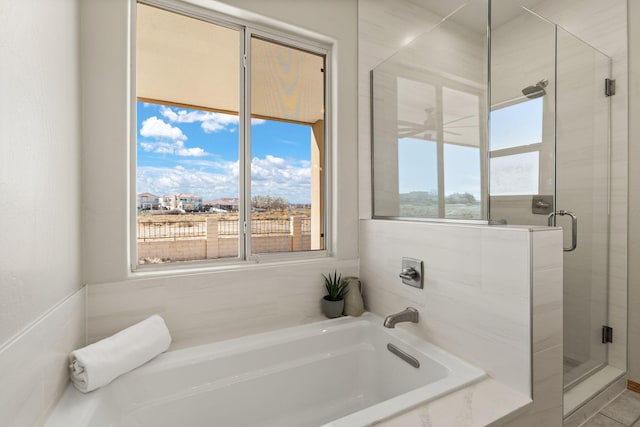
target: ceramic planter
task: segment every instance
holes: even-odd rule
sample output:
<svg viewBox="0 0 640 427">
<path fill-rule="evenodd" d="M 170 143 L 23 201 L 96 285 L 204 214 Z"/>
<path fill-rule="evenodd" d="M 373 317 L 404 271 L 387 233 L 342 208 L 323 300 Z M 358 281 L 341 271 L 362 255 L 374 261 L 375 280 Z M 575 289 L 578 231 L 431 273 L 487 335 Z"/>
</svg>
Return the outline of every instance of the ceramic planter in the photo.
<svg viewBox="0 0 640 427">
<path fill-rule="evenodd" d="M 344 299 L 337 301 L 332 301 L 328 299 L 328 296 L 325 296 L 321 301 L 321 305 L 322 311 L 325 316 L 329 318 L 336 318 L 341 316 L 344 308 Z"/>
</svg>

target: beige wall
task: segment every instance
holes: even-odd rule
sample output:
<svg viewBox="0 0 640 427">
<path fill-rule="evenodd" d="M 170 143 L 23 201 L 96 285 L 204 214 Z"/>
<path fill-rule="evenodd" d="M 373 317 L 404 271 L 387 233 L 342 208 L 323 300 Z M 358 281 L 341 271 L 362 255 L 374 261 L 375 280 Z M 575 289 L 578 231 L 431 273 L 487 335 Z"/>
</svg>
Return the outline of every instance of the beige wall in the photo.
<svg viewBox="0 0 640 427">
<path fill-rule="evenodd" d="M 84 301 L 80 276 L 80 114 L 78 41 L 78 0 L 40 1 L 2 1 L 0 7 L 0 141 L 0 308 L 0 377 L 4 386 L 0 398 L 0 416 L 2 425 L 25 426 L 41 423 L 67 382 L 67 353 L 84 342 Z"/>
<path fill-rule="evenodd" d="M 640 257 L 640 195 L 638 191 L 640 184 L 640 123 L 638 119 L 640 115 L 640 4 L 635 0 L 628 0 L 629 48 L 629 169 L 629 275 L 629 378 L 636 382 L 640 382 L 640 265 L 638 261 Z"/>
<path fill-rule="evenodd" d="M 0 328 L 0 345 L 54 305 L 80 288 L 80 123 L 78 58 L 77 5 L 74 0 L 56 2 L 11 2 L 3 4 L 0 22 L 2 64 L 0 68 L 0 118 L 0 233 L 3 243 L 0 247 L 0 299 L 2 305 Z"/>
</svg>

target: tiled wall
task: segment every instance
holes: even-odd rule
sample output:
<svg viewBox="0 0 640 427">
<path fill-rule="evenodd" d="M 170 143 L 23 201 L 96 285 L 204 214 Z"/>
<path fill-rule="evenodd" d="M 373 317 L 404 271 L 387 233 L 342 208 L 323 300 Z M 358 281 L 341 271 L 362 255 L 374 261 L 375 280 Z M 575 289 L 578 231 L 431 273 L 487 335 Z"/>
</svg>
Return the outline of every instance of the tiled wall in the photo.
<svg viewBox="0 0 640 427">
<path fill-rule="evenodd" d="M 85 301 L 84 287 L 53 308 L 0 349 L 0 376 L 3 390 L 0 394 L 0 424 L 4 426 L 23 426 L 42 425 L 51 410 L 68 384 L 68 358 L 71 351 L 84 345 L 86 332 Z"/>
<path fill-rule="evenodd" d="M 421 313 L 420 325 L 401 325 L 485 369 L 494 377 L 524 394 L 529 394 L 530 388 L 530 253 L 529 231 L 525 230 L 498 229 L 478 226 L 461 226 L 377 220 L 361 220 L 361 277 L 366 287 L 365 299 L 368 309 L 382 316 L 397 312 L 409 305 L 415 306 Z M 424 260 L 424 289 L 413 288 L 402 284 L 399 274 L 403 256 Z"/>
<path fill-rule="evenodd" d="M 556 229 L 500 228 L 496 227 L 374 220 L 361 220 L 361 257 L 360 274 L 365 287 L 365 300 L 368 309 L 382 316 L 413 306 L 420 311 L 421 319 L 419 325 L 405 324 L 400 325 L 486 370 L 492 377 L 525 395 L 533 395 L 534 404 L 517 422 L 545 421 L 539 425 L 558 426 L 562 424 L 562 232 Z M 424 260 L 424 290 L 403 285 L 398 277 L 403 256 Z M 533 384 L 530 378 L 533 363 Z"/>
<path fill-rule="evenodd" d="M 562 426 L 563 412 L 562 402 L 563 398 L 563 331 L 562 326 L 563 306 L 562 276 L 563 272 L 561 244 L 563 234 L 559 231 L 539 230 L 531 233 L 532 253 L 532 279 L 531 283 L 532 299 L 532 355 L 533 405 L 523 414 L 509 424 L 510 427 L 539 426 L 557 427 Z"/>
<path fill-rule="evenodd" d="M 213 273 L 187 274 L 126 281 L 88 286 L 88 341 L 93 342 L 110 335 L 155 313 L 164 317 L 173 339 L 172 349 L 227 339 L 310 322 L 324 318 L 320 310 L 320 300 L 325 293 L 321 271 L 326 274 L 336 269 L 345 276 L 358 274 L 358 261 L 338 261 L 325 258 L 310 261 L 280 265 L 255 265 L 242 267 L 242 279 L 238 279 L 238 269 Z"/>
</svg>

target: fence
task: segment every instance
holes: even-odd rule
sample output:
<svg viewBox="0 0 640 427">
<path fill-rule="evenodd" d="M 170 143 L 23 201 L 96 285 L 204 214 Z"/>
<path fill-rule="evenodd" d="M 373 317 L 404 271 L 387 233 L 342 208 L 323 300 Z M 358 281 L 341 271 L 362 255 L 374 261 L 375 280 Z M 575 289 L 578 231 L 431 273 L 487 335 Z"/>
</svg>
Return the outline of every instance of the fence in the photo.
<svg viewBox="0 0 640 427">
<path fill-rule="evenodd" d="M 207 221 L 184 221 L 170 222 L 166 221 L 164 222 L 137 222 L 137 239 L 144 242 L 149 241 L 174 240 L 184 240 L 202 238 L 206 239 L 207 233 Z"/>
<path fill-rule="evenodd" d="M 235 220 L 219 220 L 215 218 L 207 218 L 200 221 L 176 221 L 138 222 L 138 257 L 141 263 L 233 257 L 238 256 L 239 222 Z M 282 252 L 309 250 L 311 245 L 311 219 L 304 217 L 292 217 L 285 219 L 253 220 L 251 224 L 252 247 L 254 253 Z"/>
<path fill-rule="evenodd" d="M 201 239 L 207 239 L 207 219 L 200 221 L 176 221 L 142 222 L 137 222 L 137 238 L 139 242 L 155 241 Z M 291 218 L 287 219 L 252 220 L 251 224 L 251 235 L 275 235 L 291 233 Z M 239 233 L 239 222 L 236 220 L 217 220 L 218 232 L 218 236 L 237 236 Z M 311 230 L 311 222 L 310 218 L 295 218 L 301 222 L 301 230 L 303 234 L 310 234 Z"/>
</svg>

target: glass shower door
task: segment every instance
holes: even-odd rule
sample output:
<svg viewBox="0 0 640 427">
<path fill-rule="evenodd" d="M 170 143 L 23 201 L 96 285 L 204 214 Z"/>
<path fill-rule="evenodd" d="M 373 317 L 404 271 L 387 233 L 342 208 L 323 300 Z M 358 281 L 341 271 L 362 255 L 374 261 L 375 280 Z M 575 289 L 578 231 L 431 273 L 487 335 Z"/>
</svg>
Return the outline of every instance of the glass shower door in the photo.
<svg viewBox="0 0 640 427">
<path fill-rule="evenodd" d="M 610 59 L 575 36 L 510 0 L 494 0 L 491 7 L 511 18 L 491 26 L 491 98 L 489 156 L 489 219 L 498 223 L 529 225 L 547 225 L 551 213 L 551 223 L 564 228 L 564 247 L 570 249 L 575 236 L 577 247 L 564 253 L 563 289 L 564 299 L 563 349 L 564 353 L 564 385 L 567 390 L 607 364 L 607 345 L 602 343 L 602 332 L 608 317 L 609 166 L 610 100 L 604 93 L 605 79 L 610 76 Z M 569 212 L 577 218 L 577 234 L 573 234 L 571 216 L 557 213 L 561 211 Z"/>
<path fill-rule="evenodd" d="M 607 345 L 602 343 L 602 328 L 607 324 L 608 296 L 608 271 L 609 143 L 610 98 L 605 95 L 605 80 L 610 74 L 610 59 L 571 34 L 557 27 L 556 126 L 556 211 L 569 211 L 577 217 L 577 245 L 574 251 L 564 251 L 564 383 L 566 390 L 607 364 Z M 564 228 L 564 248 L 571 248 L 573 236 L 570 216 L 556 215 L 556 224 Z"/>
</svg>

